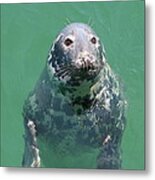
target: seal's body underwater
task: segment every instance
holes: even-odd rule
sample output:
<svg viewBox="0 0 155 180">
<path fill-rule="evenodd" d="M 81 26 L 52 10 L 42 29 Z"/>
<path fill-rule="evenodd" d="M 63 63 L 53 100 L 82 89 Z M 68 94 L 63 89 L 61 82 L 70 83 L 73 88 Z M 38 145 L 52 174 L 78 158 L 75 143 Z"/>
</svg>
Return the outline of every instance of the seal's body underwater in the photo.
<svg viewBox="0 0 155 180">
<path fill-rule="evenodd" d="M 120 146 L 125 124 L 125 118 L 124 114 L 125 108 L 125 103 L 118 80 L 114 74 L 106 61 L 104 49 L 101 44 L 99 39 L 93 30 L 87 25 L 80 23 L 72 23 L 63 29 L 57 37 L 50 50 L 46 66 L 41 76 L 34 89 L 25 102 L 23 116 L 24 114 L 25 136 L 25 150 L 23 158 L 23 166 L 28 167 L 39 167 L 41 164 L 43 154 L 40 153 L 40 148 L 38 145 L 38 139 L 44 139 L 47 144 L 51 144 L 52 151 L 59 154 L 62 158 L 67 155 L 77 156 L 79 150 L 83 153 L 89 149 L 98 149 L 99 153 L 96 158 L 96 167 L 106 169 L 117 169 L 121 168 L 121 161 Z M 48 157 L 52 161 L 53 155 Z M 87 159 L 82 160 L 87 161 Z"/>
</svg>

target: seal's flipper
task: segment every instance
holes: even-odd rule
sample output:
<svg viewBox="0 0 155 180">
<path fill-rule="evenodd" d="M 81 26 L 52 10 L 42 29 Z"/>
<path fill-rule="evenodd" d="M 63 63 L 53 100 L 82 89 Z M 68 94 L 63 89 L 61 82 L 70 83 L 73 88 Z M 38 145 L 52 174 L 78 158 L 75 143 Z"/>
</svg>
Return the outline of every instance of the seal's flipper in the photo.
<svg viewBox="0 0 155 180">
<path fill-rule="evenodd" d="M 97 168 L 100 169 L 121 169 L 121 163 L 120 152 L 118 152 L 119 150 L 118 148 L 116 149 L 112 147 L 109 144 L 109 148 L 108 145 L 107 145 L 105 146 L 104 146 L 97 160 Z"/>
<path fill-rule="evenodd" d="M 121 158 L 120 141 L 119 143 L 121 136 L 121 132 L 120 134 L 119 141 L 113 138 L 112 138 L 109 134 L 106 138 L 103 143 L 103 145 L 101 149 L 100 153 L 97 158 L 97 168 L 100 169 L 121 169 L 121 162 L 122 162 Z"/>
<path fill-rule="evenodd" d="M 30 120 L 28 120 L 28 121 L 25 128 L 25 148 L 22 164 L 22 166 L 27 167 L 40 167 L 40 162 L 39 149 L 37 143 L 36 131 L 34 122 Z"/>
</svg>

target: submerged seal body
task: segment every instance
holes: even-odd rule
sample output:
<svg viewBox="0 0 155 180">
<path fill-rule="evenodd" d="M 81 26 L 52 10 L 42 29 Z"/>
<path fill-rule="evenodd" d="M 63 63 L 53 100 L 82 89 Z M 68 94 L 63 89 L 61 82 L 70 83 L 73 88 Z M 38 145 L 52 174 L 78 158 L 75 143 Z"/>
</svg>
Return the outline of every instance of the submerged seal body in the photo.
<svg viewBox="0 0 155 180">
<path fill-rule="evenodd" d="M 59 160 L 68 155 L 73 157 L 78 156 L 78 152 L 84 153 L 90 149 L 98 149 L 99 153 L 96 157 L 96 167 L 106 169 L 117 169 L 121 168 L 121 151 L 120 149 L 121 141 L 125 126 L 125 102 L 118 79 L 112 71 L 105 58 L 105 51 L 101 43 L 99 38 L 93 30 L 88 25 L 80 23 L 72 23 L 64 28 L 59 34 L 53 44 L 49 52 L 47 63 L 41 76 L 34 89 L 25 101 L 23 113 L 25 130 L 25 150 L 22 164 L 26 167 L 40 167 L 44 154 L 40 150 L 38 143 L 39 139 L 44 139 L 44 143 L 49 144 L 53 154 L 49 154 L 48 157 L 52 164 L 53 155 L 57 153 L 60 158 Z"/>
</svg>

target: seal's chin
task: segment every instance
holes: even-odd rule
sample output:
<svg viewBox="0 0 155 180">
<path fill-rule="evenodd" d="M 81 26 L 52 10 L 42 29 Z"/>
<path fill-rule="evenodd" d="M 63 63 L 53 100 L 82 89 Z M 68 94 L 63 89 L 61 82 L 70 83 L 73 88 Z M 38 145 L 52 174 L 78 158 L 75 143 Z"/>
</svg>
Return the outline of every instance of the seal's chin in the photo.
<svg viewBox="0 0 155 180">
<path fill-rule="evenodd" d="M 77 68 L 73 75 L 75 75 L 73 76 L 78 78 L 79 76 L 79 79 L 84 80 L 90 78 L 95 78 L 98 74 L 100 69 L 98 68 L 100 67 L 96 67 L 92 66 L 91 68 L 87 67 L 79 69 Z"/>
</svg>

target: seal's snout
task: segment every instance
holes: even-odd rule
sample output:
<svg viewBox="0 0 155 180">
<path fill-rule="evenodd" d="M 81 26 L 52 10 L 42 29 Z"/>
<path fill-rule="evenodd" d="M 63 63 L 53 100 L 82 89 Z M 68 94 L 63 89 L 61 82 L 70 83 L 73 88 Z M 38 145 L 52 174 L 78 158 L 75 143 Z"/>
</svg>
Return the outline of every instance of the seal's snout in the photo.
<svg viewBox="0 0 155 180">
<path fill-rule="evenodd" d="M 77 68 L 78 69 L 89 70 L 93 69 L 92 70 L 94 69 L 95 58 L 92 54 L 91 56 L 88 52 L 81 52 L 78 57 L 75 63 L 75 64 Z"/>
</svg>

